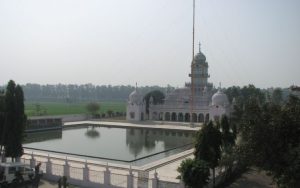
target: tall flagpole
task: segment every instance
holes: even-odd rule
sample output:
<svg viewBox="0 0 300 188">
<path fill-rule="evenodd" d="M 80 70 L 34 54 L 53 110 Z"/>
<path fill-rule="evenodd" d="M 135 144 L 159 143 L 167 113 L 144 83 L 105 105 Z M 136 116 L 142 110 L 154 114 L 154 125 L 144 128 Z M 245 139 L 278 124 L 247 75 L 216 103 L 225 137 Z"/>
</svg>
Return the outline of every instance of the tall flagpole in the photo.
<svg viewBox="0 0 300 188">
<path fill-rule="evenodd" d="M 192 43 L 192 58 L 194 61 L 194 49 L 195 35 L 195 0 L 193 0 L 193 34 L 192 38 L 193 36 Z"/>
<path fill-rule="evenodd" d="M 193 23 L 192 40 L 192 56 L 191 73 L 191 93 L 190 114 L 190 123 L 193 124 L 193 114 L 194 92 L 194 74 L 193 76 L 194 70 L 194 50 L 195 34 L 195 0 L 193 0 Z"/>
</svg>

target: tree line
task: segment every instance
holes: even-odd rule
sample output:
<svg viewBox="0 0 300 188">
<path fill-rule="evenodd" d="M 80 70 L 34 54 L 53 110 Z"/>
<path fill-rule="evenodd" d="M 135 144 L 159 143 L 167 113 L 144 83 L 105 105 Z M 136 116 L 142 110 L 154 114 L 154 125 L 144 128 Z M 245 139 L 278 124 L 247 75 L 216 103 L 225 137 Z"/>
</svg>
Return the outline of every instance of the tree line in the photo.
<svg viewBox="0 0 300 188">
<path fill-rule="evenodd" d="M 135 87 L 130 85 L 119 85 L 115 86 L 109 85 L 101 85 L 85 84 L 81 85 L 73 84 L 56 84 L 52 85 L 48 84 L 45 85 L 29 83 L 21 86 L 24 92 L 24 96 L 26 101 L 42 102 L 70 102 L 111 101 L 125 101 L 128 97 L 131 92 L 134 91 Z M 254 85 L 244 86 L 245 87 L 233 86 L 226 89 L 225 88 L 225 92 L 228 96 L 231 103 L 234 97 L 241 96 L 246 96 L 253 92 Z M 261 93 L 260 99 L 266 100 L 265 96 L 272 96 L 273 92 L 280 90 L 280 94 L 283 100 L 287 100 L 289 93 L 289 89 L 285 88 L 266 89 L 262 89 L 254 88 L 260 91 Z M 139 87 L 140 92 L 145 95 L 150 92 L 156 90 L 166 93 L 175 89 L 175 88 L 169 85 L 165 87 L 155 86 L 147 86 Z M 0 86 L 0 90 L 4 90 L 6 86 Z"/>
<path fill-rule="evenodd" d="M 85 85 L 67 84 L 46 85 L 34 84 L 29 83 L 22 86 L 24 94 L 26 101 L 45 102 L 74 102 L 97 101 L 124 101 L 128 98 L 129 94 L 135 90 L 135 87 L 130 85 L 121 85 L 117 86 L 107 85 L 103 85 L 83 84 Z M 165 87 L 155 86 L 143 86 L 138 88 L 141 93 L 145 94 L 153 90 L 159 90 L 165 93 L 167 90 L 174 89 L 170 86 Z M 2 85 L 2 89 L 6 88 Z"/>
</svg>

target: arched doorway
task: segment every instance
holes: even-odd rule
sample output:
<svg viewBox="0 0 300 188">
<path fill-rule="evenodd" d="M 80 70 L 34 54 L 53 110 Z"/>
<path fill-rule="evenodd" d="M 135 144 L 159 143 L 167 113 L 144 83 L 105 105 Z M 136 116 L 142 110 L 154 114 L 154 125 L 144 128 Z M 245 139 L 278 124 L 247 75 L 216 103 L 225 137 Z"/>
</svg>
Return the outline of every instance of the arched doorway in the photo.
<svg viewBox="0 0 300 188">
<path fill-rule="evenodd" d="M 184 120 L 183 113 L 179 113 L 178 116 L 178 120 L 179 122 L 183 122 Z"/>
<path fill-rule="evenodd" d="M 163 120 L 163 116 L 164 116 L 163 112 L 160 112 L 159 115 L 159 120 Z"/>
<path fill-rule="evenodd" d="M 130 119 L 135 119 L 135 112 L 130 112 Z"/>
<path fill-rule="evenodd" d="M 170 121 L 170 112 L 166 112 L 165 115 L 165 121 Z"/>
<path fill-rule="evenodd" d="M 190 122 L 190 115 L 191 114 L 187 113 L 185 115 L 184 121 L 185 119 L 185 122 Z"/>
<path fill-rule="evenodd" d="M 203 123 L 204 123 L 204 116 L 201 112 L 198 117 L 198 122 Z"/>
<path fill-rule="evenodd" d="M 175 112 L 173 112 L 171 116 L 171 121 L 177 121 L 177 116 Z"/>
<path fill-rule="evenodd" d="M 192 122 L 197 122 L 197 115 L 198 114 L 194 113 L 192 115 Z"/>
</svg>

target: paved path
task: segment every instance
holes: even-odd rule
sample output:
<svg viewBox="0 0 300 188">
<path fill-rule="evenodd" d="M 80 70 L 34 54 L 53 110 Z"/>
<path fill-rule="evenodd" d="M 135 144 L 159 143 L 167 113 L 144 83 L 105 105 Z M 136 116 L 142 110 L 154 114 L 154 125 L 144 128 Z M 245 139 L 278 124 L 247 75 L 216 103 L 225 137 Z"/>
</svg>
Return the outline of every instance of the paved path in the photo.
<svg viewBox="0 0 300 188">
<path fill-rule="evenodd" d="M 44 180 L 42 179 L 39 185 L 39 188 L 58 188 L 58 187 L 57 183 L 53 182 L 48 182 L 50 181 Z"/>
<path fill-rule="evenodd" d="M 58 188 L 58 184 L 55 182 L 53 182 L 46 180 L 43 179 L 40 181 L 39 188 Z M 72 186 L 68 186 L 68 188 L 79 188 L 78 186 L 74 186 L 70 185 Z"/>
<path fill-rule="evenodd" d="M 229 186 L 226 188 L 275 188 L 277 187 L 272 181 L 271 177 L 267 176 L 265 172 L 263 171 L 259 171 L 256 169 L 250 169 L 249 171 L 245 172 L 242 176 Z"/>
<path fill-rule="evenodd" d="M 173 162 L 169 164 L 163 166 L 156 169 L 156 171 L 158 174 L 158 178 L 161 180 L 172 182 L 179 183 L 180 181 L 180 180 L 176 178 L 180 175 L 178 171 L 177 170 L 180 165 L 182 161 L 188 158 L 193 158 L 193 156 L 191 155 L 184 158 Z M 150 171 L 150 173 L 151 175 L 155 173 L 155 170 Z"/>
</svg>

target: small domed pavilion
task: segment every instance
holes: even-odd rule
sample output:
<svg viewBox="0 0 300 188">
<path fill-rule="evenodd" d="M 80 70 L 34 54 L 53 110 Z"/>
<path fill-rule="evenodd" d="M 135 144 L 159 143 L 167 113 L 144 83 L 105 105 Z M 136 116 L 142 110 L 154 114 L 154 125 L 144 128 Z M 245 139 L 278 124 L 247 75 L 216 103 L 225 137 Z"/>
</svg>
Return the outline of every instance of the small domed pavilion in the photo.
<svg viewBox="0 0 300 188">
<path fill-rule="evenodd" d="M 126 119 L 130 121 L 141 121 L 145 119 L 146 105 L 145 100 L 144 102 L 143 96 L 139 91 L 136 84 L 136 87 L 134 91 L 129 95 L 129 98 L 127 102 L 127 108 Z"/>
</svg>

